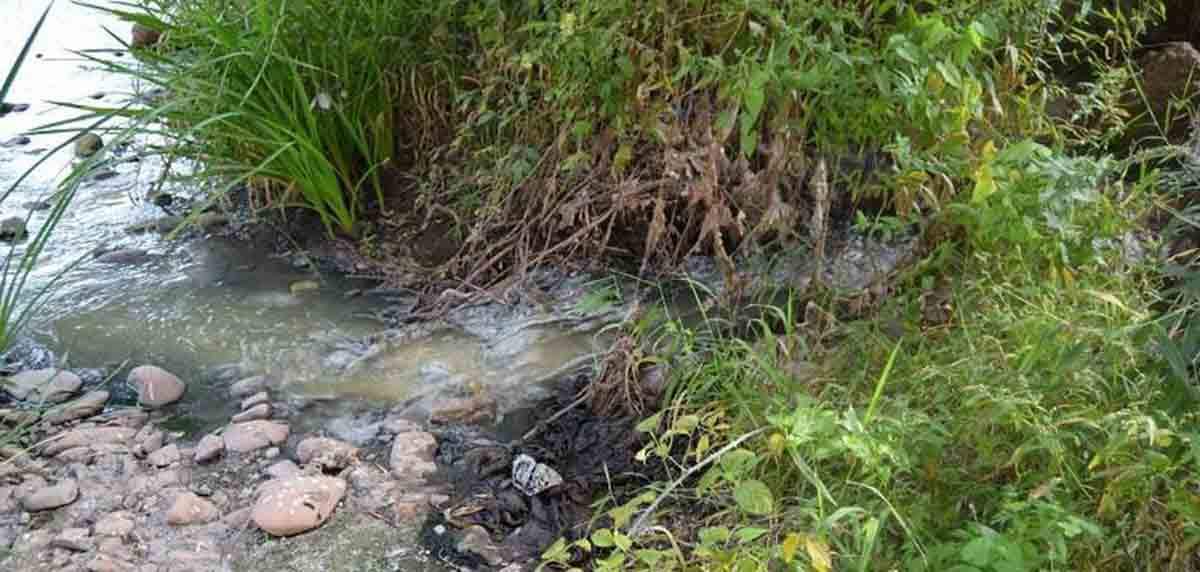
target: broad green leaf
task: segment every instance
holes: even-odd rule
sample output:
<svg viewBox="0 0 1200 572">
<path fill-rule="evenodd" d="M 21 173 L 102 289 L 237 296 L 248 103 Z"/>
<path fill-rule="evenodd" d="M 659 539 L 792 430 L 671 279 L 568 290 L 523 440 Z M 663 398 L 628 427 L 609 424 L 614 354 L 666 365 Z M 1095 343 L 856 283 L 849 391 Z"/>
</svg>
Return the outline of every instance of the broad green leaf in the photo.
<svg viewBox="0 0 1200 572">
<path fill-rule="evenodd" d="M 774 507 L 773 494 L 766 484 L 760 481 L 751 479 L 739 483 L 734 491 L 734 498 L 739 508 L 748 514 L 763 516 L 771 513 Z"/>
<path fill-rule="evenodd" d="M 700 530 L 698 535 L 702 544 L 709 547 L 716 547 L 722 545 L 728 541 L 731 536 L 731 531 L 725 527 L 707 527 Z"/>
<path fill-rule="evenodd" d="M 602 548 L 612 548 L 615 544 L 613 534 L 611 530 L 607 529 L 601 529 L 594 532 L 591 537 L 591 541 L 594 546 Z"/>
<path fill-rule="evenodd" d="M 770 531 L 766 529 L 757 527 L 745 527 L 737 530 L 735 534 L 740 544 L 746 544 L 755 541 L 770 532 Z"/>
<path fill-rule="evenodd" d="M 660 412 L 645 419 L 639 422 L 635 428 L 636 431 L 642 433 L 649 433 L 655 430 L 661 421 L 662 413 Z"/>
<path fill-rule="evenodd" d="M 688 435 L 700 424 L 700 418 L 696 415 L 687 415 L 677 418 L 671 428 L 671 432 L 683 435 Z"/>
</svg>

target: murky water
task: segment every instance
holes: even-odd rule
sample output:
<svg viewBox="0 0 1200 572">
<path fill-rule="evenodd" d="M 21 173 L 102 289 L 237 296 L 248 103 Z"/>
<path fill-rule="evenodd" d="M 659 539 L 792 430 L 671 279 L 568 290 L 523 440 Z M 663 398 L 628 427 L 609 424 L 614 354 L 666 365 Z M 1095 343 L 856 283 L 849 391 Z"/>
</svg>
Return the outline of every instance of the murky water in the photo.
<svg viewBox="0 0 1200 572">
<path fill-rule="evenodd" d="M 385 406 L 467 387 L 495 392 L 503 406 L 515 406 L 530 393 L 524 388 L 593 350 L 590 333 L 551 326 L 527 328 L 516 322 L 497 324 L 493 337 L 476 335 L 460 327 L 432 328 L 428 334 L 375 345 L 358 342 L 382 327 L 362 316 L 380 308 L 381 302 L 367 297 L 346 298 L 345 291 L 370 285 L 329 277 L 317 277 L 250 245 L 212 238 L 169 242 L 156 233 L 129 234 L 127 227 L 164 216 L 163 211 L 141 198 L 159 182 L 163 164 L 155 157 L 138 158 L 136 147 L 122 151 L 130 160 L 117 163 L 114 177 L 84 183 L 30 279 L 30 291 L 40 288 L 82 257 L 84 262 L 64 275 L 45 310 L 32 325 L 31 332 L 75 368 L 154 363 L 174 371 L 189 382 L 189 393 L 177 409 L 197 430 L 225 422 L 232 406 L 224 391 L 234 365 L 241 373 L 269 373 L 297 395 L 371 400 Z M 69 2 L 57 2 L 32 52 L 39 57 L 27 61 L 8 101 L 30 104 L 29 110 L 0 117 L 0 143 L 34 128 L 78 114 L 49 102 L 55 101 L 91 105 L 119 106 L 141 90 L 127 79 L 108 75 L 70 50 L 89 50 L 136 63 L 104 29 L 124 38 L 130 27 Z M 0 217 L 29 216 L 31 231 L 45 221 L 44 212 L 29 212 L 28 203 L 46 199 L 74 162 L 70 149 L 58 153 L 0 206 Z M 0 44 L 0 68 L 13 61 L 45 1 L 7 0 Z M 28 145 L 0 148 L 0 188 L 5 188 L 46 152 L 71 134 L 34 136 Z M 103 264 L 88 255 L 96 249 L 144 249 L 150 256 L 134 265 Z M 320 278 L 322 289 L 292 295 L 289 284 Z M 196 195 L 195 187 L 168 183 L 162 190 L 181 196 Z"/>
</svg>

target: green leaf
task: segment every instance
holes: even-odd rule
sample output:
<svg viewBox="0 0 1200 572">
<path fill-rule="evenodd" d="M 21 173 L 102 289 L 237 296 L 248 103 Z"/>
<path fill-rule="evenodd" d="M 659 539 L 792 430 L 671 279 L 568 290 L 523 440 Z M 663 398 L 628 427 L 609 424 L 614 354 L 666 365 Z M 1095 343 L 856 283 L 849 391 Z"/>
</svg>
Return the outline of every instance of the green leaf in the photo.
<svg viewBox="0 0 1200 572">
<path fill-rule="evenodd" d="M 762 516 L 770 514 L 774 508 L 773 494 L 766 484 L 758 480 L 751 479 L 739 483 L 734 491 L 734 498 L 739 508 L 745 512 L 754 515 Z"/>
<path fill-rule="evenodd" d="M 722 545 L 728 541 L 731 536 L 731 531 L 726 527 L 707 527 L 700 530 L 698 535 L 703 546 L 711 547 L 716 547 Z"/>
<path fill-rule="evenodd" d="M 700 418 L 696 415 L 685 415 L 677 419 L 672 426 L 671 432 L 682 435 L 688 435 L 700 424 Z"/>
<path fill-rule="evenodd" d="M 645 419 L 638 423 L 635 429 L 637 432 L 644 433 L 649 433 L 658 428 L 663 413 L 660 412 Z"/>
<path fill-rule="evenodd" d="M 602 548 L 610 548 L 615 545 L 614 538 L 612 531 L 608 529 L 601 529 L 594 532 L 591 537 L 591 541 L 594 546 Z"/>
<path fill-rule="evenodd" d="M 735 535 L 740 543 L 744 544 L 752 542 L 760 538 L 769 532 L 767 529 L 755 527 L 745 527 L 737 530 Z"/>
<path fill-rule="evenodd" d="M 977 567 L 986 567 L 991 563 L 992 557 L 992 548 L 993 544 L 992 539 L 985 537 L 979 537 L 966 544 L 960 551 L 960 555 L 963 560 Z"/>
<path fill-rule="evenodd" d="M 616 546 L 623 551 L 627 552 L 631 550 L 632 546 L 632 539 L 619 531 L 615 531 L 613 534 L 613 541 Z"/>
<path fill-rule="evenodd" d="M 739 448 L 728 452 L 721 458 L 720 464 L 722 468 L 728 475 L 735 476 L 742 474 L 752 468 L 758 456 L 755 453 L 745 449 Z"/>
</svg>

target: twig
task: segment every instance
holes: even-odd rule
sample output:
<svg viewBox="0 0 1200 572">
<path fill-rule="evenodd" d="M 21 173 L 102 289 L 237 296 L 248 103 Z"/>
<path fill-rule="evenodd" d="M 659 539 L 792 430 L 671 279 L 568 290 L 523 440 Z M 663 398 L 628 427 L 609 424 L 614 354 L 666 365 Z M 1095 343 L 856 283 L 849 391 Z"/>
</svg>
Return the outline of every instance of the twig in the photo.
<svg viewBox="0 0 1200 572">
<path fill-rule="evenodd" d="M 727 453 L 750 439 L 759 435 L 766 431 L 765 427 L 747 433 L 736 439 L 686 471 L 676 480 L 669 485 L 641 514 L 629 530 L 629 536 L 636 539 L 641 533 L 647 519 L 671 493 L 675 489 L 681 485 L 694 474 L 711 464 Z"/>
<path fill-rule="evenodd" d="M 522 441 L 527 441 L 531 439 L 539 433 L 546 427 L 552 424 L 564 415 L 580 405 L 588 398 L 586 391 L 581 393 L 580 397 L 560 411 L 555 414 L 546 420 L 538 424 L 527 432 L 522 438 Z"/>
</svg>

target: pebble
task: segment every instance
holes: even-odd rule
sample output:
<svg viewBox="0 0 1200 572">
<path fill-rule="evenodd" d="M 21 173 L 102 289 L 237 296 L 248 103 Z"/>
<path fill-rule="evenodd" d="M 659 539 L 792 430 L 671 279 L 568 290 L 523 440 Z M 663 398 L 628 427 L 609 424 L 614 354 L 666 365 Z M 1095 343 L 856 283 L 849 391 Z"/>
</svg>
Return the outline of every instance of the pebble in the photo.
<svg viewBox="0 0 1200 572">
<path fill-rule="evenodd" d="M 29 512 L 36 512 L 63 507 L 75 501 L 79 495 L 79 490 L 77 482 L 71 478 L 55 485 L 41 488 L 29 495 L 22 497 L 20 501 L 22 508 Z"/>
<path fill-rule="evenodd" d="M 18 241 L 24 239 L 27 235 L 27 228 L 24 219 L 20 217 L 10 217 L 0 220 L 0 240 L 5 241 Z"/>
<path fill-rule="evenodd" d="M 110 398 L 110 393 L 102 390 L 96 390 L 88 393 L 77 399 L 52 410 L 45 417 L 46 421 L 52 424 L 60 424 L 90 417 L 101 412 Z"/>
<path fill-rule="evenodd" d="M 27 399 L 52 403 L 60 403 L 70 398 L 82 385 L 82 381 L 76 374 L 60 369 L 49 368 L 25 371 L 7 379 L 9 383 L 5 386 L 5 390 L 14 397 L 21 400 Z"/>
<path fill-rule="evenodd" d="M 259 404 L 268 403 L 270 399 L 268 393 L 264 391 L 261 391 L 245 399 L 241 403 L 241 408 L 243 411 L 251 408 Z"/>
<path fill-rule="evenodd" d="M 103 146 L 103 141 L 101 137 L 93 133 L 86 133 L 78 138 L 75 142 L 74 151 L 76 156 L 80 158 L 86 158 L 91 157 L 97 154 Z"/>
<path fill-rule="evenodd" d="M 294 462 L 290 460 L 283 460 L 275 463 L 268 467 L 264 472 L 273 479 L 284 479 L 302 474 L 300 467 Z"/>
<path fill-rule="evenodd" d="M 128 535 L 133 532 L 135 525 L 132 519 L 127 513 L 120 512 L 118 513 L 113 513 L 103 516 L 94 526 L 94 532 L 96 536 L 102 536 L 123 537 Z"/>
<path fill-rule="evenodd" d="M 246 453 L 280 444 L 286 441 L 290 431 L 289 425 L 280 423 L 260 420 L 243 423 L 232 424 L 224 433 L 223 438 L 226 448 L 237 453 Z"/>
<path fill-rule="evenodd" d="M 152 408 L 165 406 L 178 401 L 183 395 L 186 389 L 186 384 L 176 376 L 161 368 L 150 365 L 145 365 L 134 368 L 128 375 L 128 384 L 135 388 L 138 394 L 139 403 Z"/>
<path fill-rule="evenodd" d="M 94 548 L 94 544 L 90 536 L 89 530 L 85 528 L 68 528 L 61 531 L 51 542 L 52 547 L 59 548 L 76 552 L 86 552 L 90 551 Z"/>
<path fill-rule="evenodd" d="M 236 398 L 241 398 L 261 392 L 267 388 L 269 381 L 266 376 L 255 376 L 243 379 L 231 385 L 230 390 L 231 395 Z"/>
<path fill-rule="evenodd" d="M 10 148 L 15 147 L 27 145 L 31 143 L 31 139 L 26 136 L 17 136 L 9 139 L 0 144 L 0 147 Z"/>
<path fill-rule="evenodd" d="M 220 516 L 219 511 L 213 503 L 190 492 L 179 493 L 167 514 L 166 519 L 168 524 L 179 526 L 208 523 L 217 520 Z"/>
<path fill-rule="evenodd" d="M 150 454 L 147 458 L 147 462 L 156 467 L 160 468 L 164 468 L 180 461 L 182 457 L 177 445 L 173 444 L 157 450 Z"/>
<path fill-rule="evenodd" d="M 459 552 L 467 554 L 472 554 L 479 557 L 490 566 L 497 567 L 504 563 L 500 550 L 491 539 L 487 529 L 478 525 L 474 525 L 465 530 L 456 547 Z"/>
<path fill-rule="evenodd" d="M 271 412 L 270 404 L 265 403 L 261 403 L 233 416 L 230 420 L 234 423 L 241 423 L 258 420 L 269 419 Z"/>
<path fill-rule="evenodd" d="M 346 492 L 347 486 L 344 480 L 331 477 L 294 477 L 289 479 L 268 483 L 256 503 L 251 516 L 253 521 L 260 529 L 274 536 L 292 536 L 317 528 L 329 519 Z"/>
<path fill-rule="evenodd" d="M 344 442 L 333 439 L 320 437 L 310 437 L 300 442 L 296 449 L 297 457 L 301 464 L 313 464 L 324 470 L 341 470 L 355 462 L 359 451 L 356 447 Z"/>
<path fill-rule="evenodd" d="M 434 459 L 437 447 L 437 441 L 430 433 L 417 431 L 397 434 L 394 438 L 389 459 L 389 465 L 392 473 L 395 477 L 405 479 L 421 479 L 436 472 L 437 468 Z"/>
<path fill-rule="evenodd" d="M 158 31 L 139 23 L 134 23 L 131 29 L 131 36 L 130 47 L 134 49 L 153 47 L 161 40 L 161 32 Z"/>
<path fill-rule="evenodd" d="M 138 431 L 128 427 L 94 427 L 77 429 L 57 435 L 44 446 L 42 453 L 47 456 L 54 456 L 64 451 L 78 447 L 93 446 L 104 444 L 121 444 L 125 443 L 134 437 Z"/>
<path fill-rule="evenodd" d="M 218 458 L 223 452 L 225 448 L 225 442 L 220 436 L 209 434 L 202 438 L 195 448 L 195 461 L 198 463 L 204 463 L 212 461 Z"/>
</svg>

